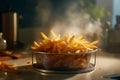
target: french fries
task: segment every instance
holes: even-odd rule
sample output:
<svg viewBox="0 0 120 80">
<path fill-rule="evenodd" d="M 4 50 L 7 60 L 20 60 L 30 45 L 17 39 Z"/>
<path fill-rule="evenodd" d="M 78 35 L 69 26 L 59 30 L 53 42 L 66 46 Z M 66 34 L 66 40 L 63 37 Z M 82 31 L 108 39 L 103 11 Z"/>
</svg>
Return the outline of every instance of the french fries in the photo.
<svg viewBox="0 0 120 80">
<path fill-rule="evenodd" d="M 55 34 L 52 30 L 49 37 L 42 32 L 40 34 L 42 38 L 43 39 L 38 42 L 34 41 L 32 46 L 31 49 L 36 52 L 34 52 L 36 57 L 37 64 L 41 65 L 46 69 L 56 69 L 61 70 L 61 68 L 64 69 L 83 69 L 87 67 L 89 63 L 90 57 L 92 55 L 88 54 L 84 54 L 87 52 L 93 53 L 89 51 L 92 51 L 97 49 L 98 40 L 97 42 L 97 40 L 92 42 L 90 42 L 84 39 L 85 38 L 81 35 L 78 37 L 76 37 L 73 35 L 68 34 L 62 37 L 61 36 L 60 34 Z M 45 54 L 45 56 L 44 56 L 40 54 L 38 54 L 38 52 L 43 53 L 43 52 L 48 53 L 54 53 L 56 54 L 49 55 Z M 63 56 L 62 54 L 63 52 Z M 60 54 L 62 55 L 59 55 Z"/>
<path fill-rule="evenodd" d="M 90 42 L 84 39 L 82 35 L 81 36 L 77 38 L 73 35 L 69 35 L 69 34 L 63 37 L 59 36 L 61 35 L 56 35 L 52 30 L 50 36 L 51 37 L 46 36 L 43 32 L 40 32 L 40 34 L 42 38 L 43 39 L 39 42 L 34 41 L 34 42 L 31 48 L 33 51 L 37 51 L 51 53 L 78 53 L 85 52 L 89 52 L 93 50 L 97 49 L 97 47 L 98 41 L 96 41 Z"/>
<path fill-rule="evenodd" d="M 13 68 L 13 64 L 7 64 L 3 62 L 0 61 L 0 72 L 15 72 L 16 74 L 16 70 Z"/>
</svg>

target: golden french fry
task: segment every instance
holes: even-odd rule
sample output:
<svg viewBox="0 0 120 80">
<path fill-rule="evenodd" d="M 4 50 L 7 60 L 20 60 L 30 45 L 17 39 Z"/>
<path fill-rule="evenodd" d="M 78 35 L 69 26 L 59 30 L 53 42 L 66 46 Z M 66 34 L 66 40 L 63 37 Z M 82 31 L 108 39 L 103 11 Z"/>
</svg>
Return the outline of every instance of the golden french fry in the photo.
<svg viewBox="0 0 120 80">
<path fill-rule="evenodd" d="M 48 39 L 48 37 L 42 32 L 40 32 L 41 37 L 44 39 Z"/>
<path fill-rule="evenodd" d="M 75 37 L 76 36 L 72 36 L 69 40 L 69 43 L 71 43 Z"/>
<path fill-rule="evenodd" d="M 40 47 L 40 46 L 35 40 L 34 42 L 34 46 L 36 47 Z"/>
<path fill-rule="evenodd" d="M 98 40 L 91 43 L 91 44 L 95 45 L 98 44 L 99 41 Z"/>
<path fill-rule="evenodd" d="M 41 51 L 43 52 L 58 53 L 74 53 L 87 52 L 91 51 L 98 48 L 97 47 L 96 45 L 98 44 L 98 41 L 96 41 L 90 42 L 84 39 L 82 35 L 80 37 L 76 38 L 75 37 L 74 35 L 67 34 L 67 35 L 61 38 L 59 33 L 58 37 L 53 31 L 51 31 L 51 35 L 50 36 L 52 37 L 48 37 L 42 32 L 40 33 L 42 38 L 44 39 L 42 40 L 41 40 L 38 44 L 35 40 L 32 47 L 30 48 L 33 50 Z"/>
<path fill-rule="evenodd" d="M 60 40 L 61 39 L 61 35 L 59 33 L 56 40 Z"/>
<path fill-rule="evenodd" d="M 56 34 L 51 30 L 50 32 L 52 37 L 56 38 Z"/>
<path fill-rule="evenodd" d="M 78 37 L 79 40 L 83 39 L 83 36 L 81 34 L 79 38 Z"/>
</svg>

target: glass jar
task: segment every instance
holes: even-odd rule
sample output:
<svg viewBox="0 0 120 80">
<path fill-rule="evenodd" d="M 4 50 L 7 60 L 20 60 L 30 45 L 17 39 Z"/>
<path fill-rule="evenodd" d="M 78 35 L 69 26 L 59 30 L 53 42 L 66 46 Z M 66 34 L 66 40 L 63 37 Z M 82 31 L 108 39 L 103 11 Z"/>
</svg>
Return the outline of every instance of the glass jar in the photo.
<svg viewBox="0 0 120 80">
<path fill-rule="evenodd" d="M 5 39 L 3 39 L 2 34 L 1 32 L 0 35 L 0 50 L 6 50 L 7 46 L 7 43 Z"/>
</svg>

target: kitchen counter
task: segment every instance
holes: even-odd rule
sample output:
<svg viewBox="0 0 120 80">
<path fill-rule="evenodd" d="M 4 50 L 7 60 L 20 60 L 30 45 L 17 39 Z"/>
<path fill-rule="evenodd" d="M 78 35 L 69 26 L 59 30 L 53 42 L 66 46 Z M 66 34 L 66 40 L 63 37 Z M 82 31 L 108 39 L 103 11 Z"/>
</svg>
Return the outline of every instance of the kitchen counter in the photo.
<svg viewBox="0 0 120 80">
<path fill-rule="evenodd" d="M 101 51 L 102 52 L 97 52 L 97 56 L 95 69 L 93 71 L 86 73 L 63 73 L 65 74 L 59 73 L 44 73 L 36 70 L 30 65 L 27 63 L 30 62 L 32 60 L 31 57 L 26 58 L 22 59 L 14 60 L 6 61 L 6 63 L 14 63 L 18 68 L 18 69 L 20 68 L 21 70 L 24 69 L 22 73 L 20 74 L 9 74 L 11 73 L 6 74 L 0 73 L 0 80 L 113 80 L 108 78 L 111 77 L 115 75 L 116 76 L 120 76 L 120 54 L 118 53 L 109 53 Z M 94 56 L 93 54 L 91 61 L 95 60 L 94 59 Z M 119 79 L 115 79 L 115 80 L 119 80 L 120 78 Z"/>
</svg>

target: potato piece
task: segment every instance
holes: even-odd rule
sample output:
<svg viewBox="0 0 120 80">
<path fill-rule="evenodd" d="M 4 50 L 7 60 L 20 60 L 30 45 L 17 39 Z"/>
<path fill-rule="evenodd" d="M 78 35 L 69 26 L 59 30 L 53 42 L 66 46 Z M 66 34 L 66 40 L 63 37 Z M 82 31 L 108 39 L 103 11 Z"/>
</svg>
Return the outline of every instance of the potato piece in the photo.
<svg viewBox="0 0 120 80">
<path fill-rule="evenodd" d="M 65 36 L 61 38 L 59 33 L 59 35 L 56 35 L 53 31 L 49 32 L 51 33 L 50 37 L 46 36 L 43 32 L 40 32 L 40 34 L 43 39 L 39 42 L 37 43 L 35 40 L 32 47 L 30 48 L 33 50 L 45 52 L 54 53 L 76 53 L 87 52 L 97 49 L 97 46 L 96 46 L 98 43 L 98 41 L 96 41 L 90 42 L 84 39 L 82 35 L 81 36 L 77 38 L 73 35 L 68 34 Z"/>
</svg>

